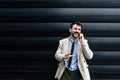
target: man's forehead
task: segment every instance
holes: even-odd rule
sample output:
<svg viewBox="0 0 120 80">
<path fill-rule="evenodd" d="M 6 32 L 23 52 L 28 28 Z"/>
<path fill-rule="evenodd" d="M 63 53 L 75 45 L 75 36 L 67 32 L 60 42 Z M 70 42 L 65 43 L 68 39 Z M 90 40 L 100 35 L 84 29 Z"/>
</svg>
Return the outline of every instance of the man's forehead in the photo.
<svg viewBox="0 0 120 80">
<path fill-rule="evenodd" d="M 74 28 L 80 28 L 81 30 L 81 26 L 79 25 L 74 24 L 73 27 Z"/>
</svg>

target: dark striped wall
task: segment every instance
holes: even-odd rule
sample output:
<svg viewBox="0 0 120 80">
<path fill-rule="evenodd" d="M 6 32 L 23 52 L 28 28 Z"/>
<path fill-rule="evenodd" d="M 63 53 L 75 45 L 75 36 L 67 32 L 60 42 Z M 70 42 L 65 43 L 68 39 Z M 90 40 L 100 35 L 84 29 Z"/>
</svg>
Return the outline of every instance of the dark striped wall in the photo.
<svg viewBox="0 0 120 80">
<path fill-rule="evenodd" d="M 71 22 L 78 20 L 82 22 L 83 22 L 83 26 L 84 26 L 82 31 L 87 39 L 89 40 L 89 44 L 94 53 L 94 57 L 92 60 L 88 61 L 92 80 L 120 80 L 120 24 L 120 1 L 118 0 L 0 0 L 0 80 L 54 80 L 54 75 L 56 71 L 58 62 L 54 59 L 54 55 L 56 50 L 58 46 L 58 41 L 63 38 L 69 36 L 68 29 Z"/>
</svg>

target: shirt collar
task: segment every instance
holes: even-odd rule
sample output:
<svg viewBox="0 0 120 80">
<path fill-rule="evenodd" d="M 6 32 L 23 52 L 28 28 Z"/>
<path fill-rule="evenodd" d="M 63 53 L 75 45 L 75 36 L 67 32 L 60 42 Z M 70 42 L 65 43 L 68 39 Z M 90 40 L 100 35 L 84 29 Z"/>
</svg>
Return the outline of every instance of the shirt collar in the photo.
<svg viewBox="0 0 120 80">
<path fill-rule="evenodd" d="M 76 43 L 76 39 L 73 39 L 70 35 L 69 40 L 69 41 L 74 42 L 75 41 Z"/>
</svg>

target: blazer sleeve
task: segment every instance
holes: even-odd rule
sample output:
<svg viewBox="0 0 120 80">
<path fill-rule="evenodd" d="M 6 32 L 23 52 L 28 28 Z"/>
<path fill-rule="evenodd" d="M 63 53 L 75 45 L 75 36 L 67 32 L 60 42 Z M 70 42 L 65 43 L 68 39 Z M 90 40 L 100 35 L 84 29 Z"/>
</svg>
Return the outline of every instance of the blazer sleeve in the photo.
<svg viewBox="0 0 120 80">
<path fill-rule="evenodd" d="M 64 59 L 64 54 L 62 54 L 62 41 L 59 41 L 59 45 L 57 50 L 55 54 L 55 59 L 59 61 L 65 60 Z"/>
<path fill-rule="evenodd" d="M 83 53 L 87 59 L 92 59 L 93 57 L 93 53 L 88 44 L 88 40 L 85 39 L 85 40 L 81 42 L 82 48 Z"/>
</svg>

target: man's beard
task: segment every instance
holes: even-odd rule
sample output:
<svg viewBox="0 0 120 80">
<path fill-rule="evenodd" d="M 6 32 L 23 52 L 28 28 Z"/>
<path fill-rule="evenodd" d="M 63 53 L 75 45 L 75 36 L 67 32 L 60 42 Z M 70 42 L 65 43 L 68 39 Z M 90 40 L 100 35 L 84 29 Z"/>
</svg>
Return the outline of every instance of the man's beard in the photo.
<svg viewBox="0 0 120 80">
<path fill-rule="evenodd" d="M 77 32 L 73 32 L 75 33 L 72 33 L 73 38 L 77 38 L 81 35 Z"/>
</svg>

